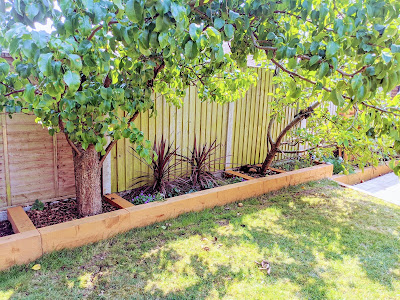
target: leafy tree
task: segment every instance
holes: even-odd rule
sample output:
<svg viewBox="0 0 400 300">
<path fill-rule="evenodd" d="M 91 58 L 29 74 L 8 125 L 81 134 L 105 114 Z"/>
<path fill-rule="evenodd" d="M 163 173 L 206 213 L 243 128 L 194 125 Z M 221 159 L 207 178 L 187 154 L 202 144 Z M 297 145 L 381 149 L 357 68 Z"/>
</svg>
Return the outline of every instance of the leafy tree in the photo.
<svg viewBox="0 0 400 300">
<path fill-rule="evenodd" d="M 47 0 L 6 0 L 0 22 L 0 44 L 7 48 L 14 58 L 14 73 L 4 61 L 0 63 L 0 109 L 10 113 L 32 111 L 51 134 L 62 131 L 73 149 L 78 202 L 81 214 L 88 215 L 100 212 L 100 169 L 105 157 L 118 139 L 125 137 L 137 144 L 138 154 L 150 158 L 151 144 L 143 141 L 143 136 L 132 122 L 141 111 L 153 110 L 152 91 L 163 93 L 172 104 L 179 105 L 187 85 L 199 83 L 201 98 L 222 103 L 239 98 L 254 80 L 251 70 L 243 70 L 250 54 L 264 66 L 274 66 L 278 74 L 275 81 L 281 86 L 276 96 L 276 112 L 285 106 L 299 106 L 299 112 L 274 142 L 269 138 L 270 149 L 260 172 L 265 172 L 283 143 L 309 142 L 317 146 L 327 143 L 298 127 L 301 121 L 314 115 L 315 124 L 320 125 L 320 136 L 334 130 L 335 143 L 345 145 L 355 144 L 365 150 L 361 141 L 382 140 L 382 147 L 389 139 L 394 150 L 400 151 L 398 99 L 388 102 L 386 94 L 400 79 L 400 48 L 398 27 L 399 5 L 395 0 L 336 1 L 286 0 L 210 0 L 116 1 L 94 0 L 59 1 L 57 9 Z M 324 112 L 328 102 L 334 103 L 341 113 L 353 108 L 358 118 L 346 119 L 339 113 L 329 125 L 324 125 Z M 33 29 L 35 22 L 44 22 L 52 19 L 54 30 L 50 35 Z M 222 41 L 229 41 L 231 52 L 224 55 Z M 298 141 L 283 141 L 288 133 Z M 345 127 L 353 119 L 353 126 Z M 279 113 L 273 119 L 280 120 Z M 107 146 L 107 137 L 112 140 Z"/>
<path fill-rule="evenodd" d="M 73 150 L 77 198 L 80 214 L 85 216 L 100 213 L 102 208 L 101 203 L 100 176 L 102 163 L 117 141 L 122 138 L 129 138 L 131 142 L 137 144 L 136 151 L 150 162 L 152 146 L 148 141 L 143 141 L 143 133 L 134 126 L 133 122 L 139 113 L 149 110 L 154 112 L 154 103 L 151 97 L 153 91 L 163 94 L 169 102 L 179 106 L 188 86 L 201 82 L 200 93 L 201 98 L 222 103 L 240 97 L 255 79 L 246 71 L 241 71 L 235 61 L 223 53 L 222 42 L 232 37 L 232 25 L 212 27 L 202 22 L 202 17 L 195 12 L 195 4 L 188 4 L 183 1 L 148 1 L 130 0 L 126 1 L 60 0 L 54 8 L 52 2 L 47 0 L 17 0 L 2 2 L 0 43 L 14 58 L 12 71 L 5 60 L 0 60 L 0 111 L 4 110 L 9 114 L 21 112 L 33 112 L 42 125 L 48 128 L 51 135 L 62 131 Z M 48 33 L 34 29 L 36 22 L 44 24 L 51 19 L 53 31 Z"/>
<path fill-rule="evenodd" d="M 275 78 L 277 88 L 273 105 L 274 114 L 269 127 L 276 121 L 281 122 L 280 112 L 286 107 L 298 107 L 300 112 L 291 120 L 285 120 L 287 124 L 274 142 L 268 131 L 269 150 L 261 171 L 265 173 L 277 153 L 299 153 L 313 150 L 318 156 L 331 152 L 337 146 L 344 148 L 362 167 L 367 163 L 376 165 L 380 159 L 393 157 L 400 152 L 399 119 L 399 96 L 391 100 L 388 92 L 400 83 L 399 9 L 400 5 L 397 1 L 357 1 L 351 4 L 347 1 L 306 1 L 293 1 L 271 2 L 259 6 L 264 13 L 255 12 L 250 20 L 247 42 L 259 50 L 254 53 L 262 61 L 272 63 L 279 73 Z M 283 151 L 284 145 L 296 145 L 300 143 L 309 144 L 309 148 L 298 151 Z M 328 110 L 331 102 L 337 107 L 336 115 L 332 115 Z M 307 118 L 307 128 L 299 128 L 300 123 Z M 238 12 L 240 16 L 247 10 L 245 6 Z M 238 47 L 242 50 L 244 41 L 240 41 Z M 400 167 L 392 165 L 398 174 Z"/>
</svg>

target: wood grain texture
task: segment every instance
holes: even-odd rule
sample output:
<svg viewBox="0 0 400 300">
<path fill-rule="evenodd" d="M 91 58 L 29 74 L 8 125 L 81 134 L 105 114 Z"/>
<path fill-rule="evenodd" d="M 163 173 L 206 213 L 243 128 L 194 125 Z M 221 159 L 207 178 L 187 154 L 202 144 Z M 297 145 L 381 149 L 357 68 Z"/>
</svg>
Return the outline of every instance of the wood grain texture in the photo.
<svg viewBox="0 0 400 300">
<path fill-rule="evenodd" d="M 44 202 L 59 199 L 71 197 L 75 195 L 75 184 L 74 171 L 72 159 L 72 152 L 63 134 L 59 134 L 53 137 L 48 134 L 47 129 L 35 123 L 35 115 L 15 114 L 12 119 L 6 118 L 2 115 L 1 130 L 2 131 L 0 149 L 0 208 L 3 209 L 10 206 L 23 205 L 32 203 L 37 199 Z M 3 155 L 6 147 L 7 156 Z M 4 202 L 8 197 L 8 203 Z M 9 195 L 7 198 L 7 190 Z"/>
</svg>

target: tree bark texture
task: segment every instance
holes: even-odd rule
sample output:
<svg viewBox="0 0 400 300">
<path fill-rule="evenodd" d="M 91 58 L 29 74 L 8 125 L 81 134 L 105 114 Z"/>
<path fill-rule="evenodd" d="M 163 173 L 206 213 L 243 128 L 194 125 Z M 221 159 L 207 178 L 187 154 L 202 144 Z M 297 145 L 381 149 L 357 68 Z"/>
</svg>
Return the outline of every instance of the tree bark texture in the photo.
<svg viewBox="0 0 400 300">
<path fill-rule="evenodd" d="M 73 150 L 73 155 L 75 179 L 76 192 L 78 207 L 79 216 L 90 216 L 102 213 L 101 177 L 101 165 L 99 161 L 99 154 L 95 149 L 94 145 L 90 145 L 86 150 L 80 149 L 80 155 Z"/>
<path fill-rule="evenodd" d="M 279 150 L 279 148 L 283 140 L 287 133 L 304 119 L 308 118 L 313 112 L 316 107 L 320 105 L 320 102 L 316 102 L 312 104 L 312 105 L 305 109 L 300 111 L 293 119 L 280 133 L 274 143 L 270 137 L 270 130 L 271 126 L 269 126 L 268 131 L 268 139 L 271 145 L 271 148 L 266 157 L 264 161 L 260 170 L 261 174 L 265 175 L 267 170 L 270 166 L 276 154 Z"/>
</svg>

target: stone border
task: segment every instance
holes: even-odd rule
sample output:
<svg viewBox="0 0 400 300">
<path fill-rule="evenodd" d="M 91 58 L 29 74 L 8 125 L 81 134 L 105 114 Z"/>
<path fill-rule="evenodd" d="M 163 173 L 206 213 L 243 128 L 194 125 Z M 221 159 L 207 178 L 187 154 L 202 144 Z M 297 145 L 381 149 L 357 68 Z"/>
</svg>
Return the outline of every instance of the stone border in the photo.
<svg viewBox="0 0 400 300">
<path fill-rule="evenodd" d="M 14 265 L 23 264 L 33 261 L 47 253 L 67 248 L 73 248 L 99 241 L 134 228 L 141 227 L 179 216 L 184 213 L 197 211 L 238 201 L 257 196 L 286 187 L 320 179 L 332 177 L 333 165 L 318 165 L 311 167 L 246 181 L 170 198 L 162 202 L 156 202 L 135 206 L 114 194 L 104 196 L 107 201 L 118 207 L 124 207 L 119 210 L 36 229 L 23 232 L 0 238 L 0 270 L 6 269 Z M 23 217 L 13 218 L 12 222 L 18 223 L 18 219 L 27 220 Z"/>
<path fill-rule="evenodd" d="M 360 169 L 356 169 L 354 173 L 346 175 L 335 175 L 331 178 L 339 183 L 340 183 L 348 185 L 353 185 L 367 181 L 373 179 L 382 175 L 387 174 L 393 171 L 388 165 L 383 164 L 376 167 L 373 166 L 364 168 L 364 171 Z"/>
</svg>

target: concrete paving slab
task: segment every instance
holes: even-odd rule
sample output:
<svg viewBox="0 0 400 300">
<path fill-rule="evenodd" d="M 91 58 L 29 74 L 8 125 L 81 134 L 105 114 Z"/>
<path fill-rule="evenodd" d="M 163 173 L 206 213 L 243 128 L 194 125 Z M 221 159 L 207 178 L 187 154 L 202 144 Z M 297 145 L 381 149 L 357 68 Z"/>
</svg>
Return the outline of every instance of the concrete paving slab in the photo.
<svg viewBox="0 0 400 300">
<path fill-rule="evenodd" d="M 381 199 L 395 204 L 400 205 L 400 181 L 398 176 L 393 173 L 387 174 L 357 185 L 352 186 L 356 189 L 367 193 Z"/>
</svg>

